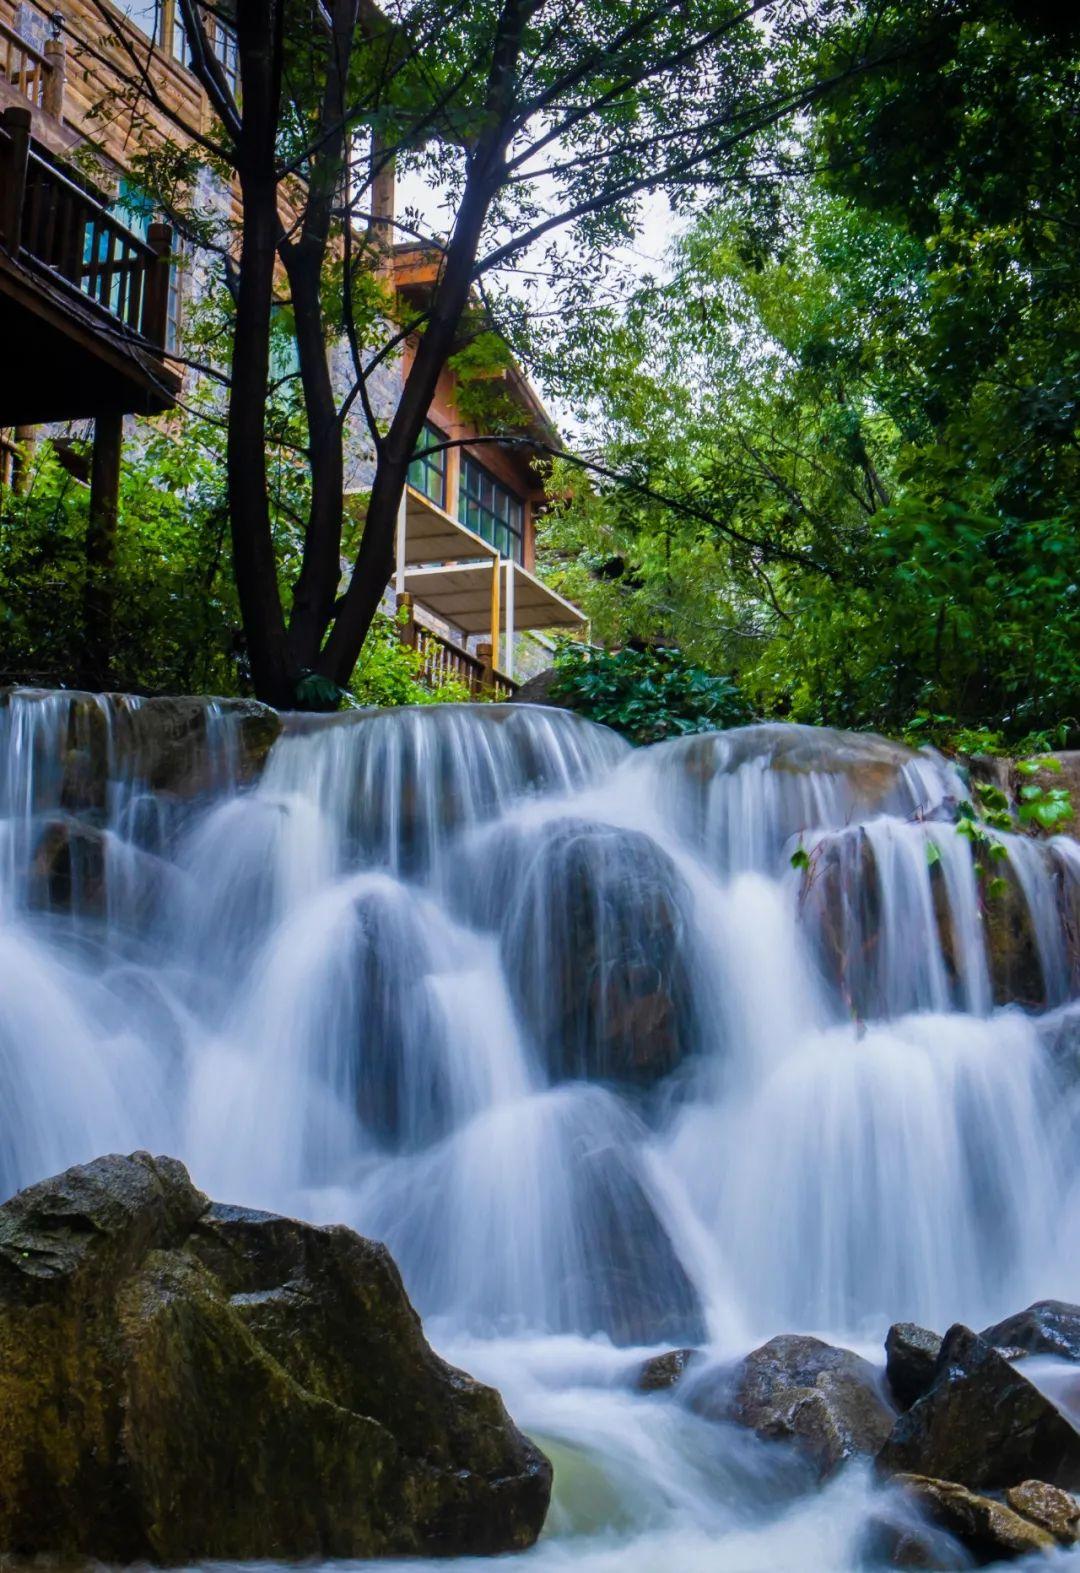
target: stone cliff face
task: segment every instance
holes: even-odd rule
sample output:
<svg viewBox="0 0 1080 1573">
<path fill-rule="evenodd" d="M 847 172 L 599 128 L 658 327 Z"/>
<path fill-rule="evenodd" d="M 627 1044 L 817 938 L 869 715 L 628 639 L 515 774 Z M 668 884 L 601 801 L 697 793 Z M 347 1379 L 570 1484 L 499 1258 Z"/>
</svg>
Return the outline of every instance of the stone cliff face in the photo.
<svg viewBox="0 0 1080 1573">
<path fill-rule="evenodd" d="M 0 1209 L 0 1551 L 172 1563 L 196 1559 L 500 1552 L 529 1546 L 540 1532 L 550 1496 L 551 1468 L 544 1456 L 513 1426 L 497 1393 L 444 1363 L 430 1349 L 388 1251 L 342 1227 L 318 1228 L 291 1219 L 209 1203 L 176 1160 L 140 1154 L 103 1158 L 23 1191 Z"/>
</svg>

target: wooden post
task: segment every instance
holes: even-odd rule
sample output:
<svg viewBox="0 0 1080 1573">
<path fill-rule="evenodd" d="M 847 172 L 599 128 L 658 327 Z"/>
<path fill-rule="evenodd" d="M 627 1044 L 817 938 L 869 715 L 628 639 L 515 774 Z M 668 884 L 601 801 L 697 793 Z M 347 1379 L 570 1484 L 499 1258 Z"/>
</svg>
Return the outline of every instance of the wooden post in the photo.
<svg viewBox="0 0 1080 1573">
<path fill-rule="evenodd" d="M 404 608 L 407 612 L 407 616 L 399 625 L 399 637 L 402 644 L 415 649 L 417 640 L 417 625 L 415 617 L 413 596 L 408 591 L 396 595 L 396 605 L 399 615 Z"/>
<path fill-rule="evenodd" d="M 123 417 L 119 414 L 98 415 L 95 420 L 91 467 L 90 512 L 85 542 L 86 576 L 84 593 L 85 665 L 86 677 L 94 688 L 109 686 L 113 627 L 115 554 L 123 428 Z"/>
<path fill-rule="evenodd" d="M 491 643 L 487 641 L 479 641 L 476 648 L 476 655 L 482 666 L 482 670 L 479 681 L 481 692 L 493 693 L 495 688 L 495 669 Z"/>
<path fill-rule="evenodd" d="M 372 239 L 381 252 L 389 253 L 394 245 L 396 190 L 396 164 L 393 155 L 388 155 L 386 141 L 378 135 L 373 135 L 370 156 L 370 204 L 371 212 L 370 233 Z"/>
<path fill-rule="evenodd" d="M 166 349 L 172 242 L 172 231 L 169 225 L 154 222 L 148 229 L 148 243 L 155 255 L 155 261 L 149 266 L 145 281 L 141 323 L 143 336 L 159 349 Z"/>
<path fill-rule="evenodd" d="M 17 495 L 26 495 L 30 489 L 34 457 L 38 439 L 36 426 L 17 426 L 14 430 L 14 438 L 16 450 L 12 466 L 12 490 Z"/>
<path fill-rule="evenodd" d="M 444 450 L 446 463 L 445 468 L 445 494 L 444 503 L 445 511 L 453 518 L 461 523 L 460 493 L 461 448 L 457 446 Z"/>
<path fill-rule="evenodd" d="M 49 65 L 45 77 L 42 102 L 42 107 L 45 112 L 59 121 L 63 119 L 66 81 L 66 48 L 63 36 L 47 39 L 44 48 L 44 53 Z"/>
<path fill-rule="evenodd" d="M 0 235 L 12 257 L 17 256 L 21 246 L 23 217 L 32 120 L 31 111 L 27 108 L 11 106 L 0 115 L 0 126 L 6 135 L 0 143 Z"/>
<path fill-rule="evenodd" d="M 493 663 L 498 667 L 500 647 L 500 579 L 501 559 L 497 553 L 492 564 L 491 607 L 491 634 L 492 656 Z"/>
</svg>

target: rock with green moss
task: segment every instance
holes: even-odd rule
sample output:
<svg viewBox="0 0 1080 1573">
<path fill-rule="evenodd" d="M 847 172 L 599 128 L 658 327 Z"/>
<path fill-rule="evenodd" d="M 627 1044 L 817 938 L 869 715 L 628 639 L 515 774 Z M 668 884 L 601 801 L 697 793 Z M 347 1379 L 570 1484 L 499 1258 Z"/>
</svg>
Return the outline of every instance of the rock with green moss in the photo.
<svg viewBox="0 0 1080 1573">
<path fill-rule="evenodd" d="M 551 1488 L 551 1466 L 511 1422 L 497 1393 L 444 1363 L 430 1349 L 387 1250 L 341 1227 L 319 1228 L 276 1216 L 210 1204 L 175 1160 L 139 1155 L 103 1158 L 24 1191 L 0 1209 L 0 1553 L 115 1562 L 494 1553 L 528 1547 L 541 1531 Z"/>
</svg>

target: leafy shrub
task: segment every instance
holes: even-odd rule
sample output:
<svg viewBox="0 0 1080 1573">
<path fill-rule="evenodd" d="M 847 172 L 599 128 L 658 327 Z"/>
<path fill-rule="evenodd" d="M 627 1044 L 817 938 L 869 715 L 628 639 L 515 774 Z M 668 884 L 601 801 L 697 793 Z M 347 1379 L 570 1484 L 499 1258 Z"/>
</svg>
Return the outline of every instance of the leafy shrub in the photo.
<svg viewBox="0 0 1080 1573">
<path fill-rule="evenodd" d="M 614 728 L 636 744 L 647 744 L 670 738 L 740 725 L 752 719 L 752 711 L 732 677 L 711 674 L 689 662 L 676 650 L 644 651 L 629 647 L 613 652 L 566 642 L 556 654 L 557 679 L 551 695 L 591 720 Z"/>
<path fill-rule="evenodd" d="M 399 621 L 407 614 L 401 613 L 397 619 L 381 614 L 377 615 L 368 634 L 350 686 L 350 695 L 354 702 L 362 706 L 389 707 L 468 701 L 471 696 L 466 684 L 452 679 L 433 688 L 425 679 L 423 673 L 423 657 L 418 651 L 402 643 L 399 636 Z"/>
</svg>

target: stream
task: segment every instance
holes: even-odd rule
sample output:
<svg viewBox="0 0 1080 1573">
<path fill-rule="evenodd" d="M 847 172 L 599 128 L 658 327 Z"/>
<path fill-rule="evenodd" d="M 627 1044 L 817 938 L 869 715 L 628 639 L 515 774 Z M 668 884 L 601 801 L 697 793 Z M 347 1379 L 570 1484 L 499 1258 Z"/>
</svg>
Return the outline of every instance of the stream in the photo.
<svg viewBox="0 0 1080 1573">
<path fill-rule="evenodd" d="M 773 723 L 632 750 L 612 733 L 563 712 L 525 706 L 448 706 L 288 722 L 257 778 L 241 788 L 239 725 L 228 704 L 204 707 L 199 788 L 155 785 L 125 754 L 122 723 L 139 701 L 25 691 L 8 697 L 0 721 L 0 1195 L 102 1153 L 143 1148 L 180 1157 L 211 1197 L 348 1225 L 388 1243 L 438 1352 L 501 1390 L 512 1416 L 554 1459 L 556 1493 L 541 1544 L 504 1564 L 536 1573 L 848 1573 L 876 1567 L 868 1524 L 904 1510 L 855 1463 L 819 1488 L 785 1447 L 695 1414 L 682 1392 L 638 1393 L 635 1373 L 652 1353 L 690 1344 L 723 1365 L 780 1332 L 811 1332 L 881 1364 L 890 1323 L 985 1326 L 1043 1297 L 1080 1302 L 1080 1006 L 1066 913 L 1080 911 L 1080 844 L 1003 836 L 1011 918 L 993 934 L 970 846 L 948 817 L 967 789 L 950 763 L 869 737 Z"/>
</svg>

